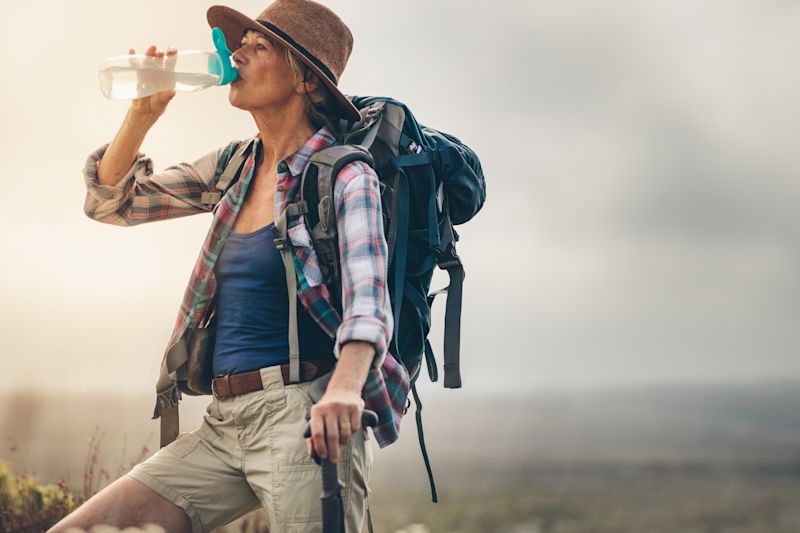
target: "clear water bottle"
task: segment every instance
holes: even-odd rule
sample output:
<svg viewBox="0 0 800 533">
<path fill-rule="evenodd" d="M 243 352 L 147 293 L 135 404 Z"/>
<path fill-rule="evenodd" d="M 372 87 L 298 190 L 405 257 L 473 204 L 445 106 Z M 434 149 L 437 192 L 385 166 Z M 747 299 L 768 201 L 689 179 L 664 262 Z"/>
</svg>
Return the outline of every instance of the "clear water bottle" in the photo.
<svg viewBox="0 0 800 533">
<path fill-rule="evenodd" d="M 227 84 L 238 78 L 238 73 L 231 59 L 231 53 L 226 47 L 224 37 L 219 28 L 214 28 L 212 35 L 217 48 L 216 52 L 197 50 L 178 51 L 174 54 L 158 57 L 136 54 L 111 57 L 101 63 L 99 71 L 100 88 L 104 96 L 111 99 L 139 99 L 165 90 L 195 91 L 214 86 Z"/>
</svg>

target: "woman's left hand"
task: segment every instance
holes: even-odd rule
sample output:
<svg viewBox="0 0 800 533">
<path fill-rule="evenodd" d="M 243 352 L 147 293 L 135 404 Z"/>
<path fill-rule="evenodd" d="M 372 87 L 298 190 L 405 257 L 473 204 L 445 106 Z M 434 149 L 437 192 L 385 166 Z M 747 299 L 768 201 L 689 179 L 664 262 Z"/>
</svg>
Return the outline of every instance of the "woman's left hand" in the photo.
<svg viewBox="0 0 800 533">
<path fill-rule="evenodd" d="M 352 435 L 361 430 L 361 419 L 364 408 L 364 401 L 361 396 L 360 390 L 356 391 L 345 387 L 339 388 L 329 386 L 323 397 L 311 408 L 309 424 L 311 429 L 311 437 L 306 440 L 309 455 L 313 457 L 315 454 L 321 458 L 328 458 L 333 464 L 338 464 L 340 453 L 340 445 L 346 445 Z"/>
</svg>

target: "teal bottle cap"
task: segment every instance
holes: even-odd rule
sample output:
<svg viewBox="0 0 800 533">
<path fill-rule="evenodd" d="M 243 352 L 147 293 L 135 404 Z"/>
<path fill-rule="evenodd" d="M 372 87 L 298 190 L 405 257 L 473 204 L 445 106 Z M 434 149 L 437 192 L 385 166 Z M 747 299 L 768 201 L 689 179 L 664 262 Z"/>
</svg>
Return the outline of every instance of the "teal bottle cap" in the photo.
<svg viewBox="0 0 800 533">
<path fill-rule="evenodd" d="M 209 62 L 209 72 L 216 75 L 221 76 L 218 85 L 225 85 L 235 81 L 238 77 L 238 70 L 234 67 L 231 59 L 232 53 L 227 46 L 223 32 L 220 27 L 214 27 L 212 31 L 212 38 L 218 55 L 221 61 L 217 62 L 212 59 Z"/>
</svg>

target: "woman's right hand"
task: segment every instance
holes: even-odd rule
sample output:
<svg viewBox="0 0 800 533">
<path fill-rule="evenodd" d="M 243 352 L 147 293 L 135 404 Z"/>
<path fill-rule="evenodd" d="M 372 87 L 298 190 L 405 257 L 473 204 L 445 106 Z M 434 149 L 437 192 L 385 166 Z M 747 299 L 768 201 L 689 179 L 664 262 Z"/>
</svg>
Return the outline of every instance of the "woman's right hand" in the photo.
<svg viewBox="0 0 800 533">
<path fill-rule="evenodd" d="M 133 100 L 130 111 L 133 116 L 138 119 L 154 122 L 163 114 L 168 104 L 176 94 L 175 89 L 159 92 L 149 96 Z M 157 49 L 155 45 L 151 45 L 145 53 L 145 55 L 162 59 L 166 56 L 167 66 L 174 65 L 176 58 L 177 49 L 170 47 L 165 53 L 162 49 Z M 136 50 L 130 49 L 129 54 L 134 55 Z"/>
</svg>

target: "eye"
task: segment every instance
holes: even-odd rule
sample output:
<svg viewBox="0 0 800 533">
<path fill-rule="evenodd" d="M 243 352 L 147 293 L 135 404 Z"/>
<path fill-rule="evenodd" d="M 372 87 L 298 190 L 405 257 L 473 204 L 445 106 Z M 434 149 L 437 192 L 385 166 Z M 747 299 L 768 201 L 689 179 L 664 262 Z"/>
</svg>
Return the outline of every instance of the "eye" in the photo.
<svg viewBox="0 0 800 533">
<path fill-rule="evenodd" d="M 260 43 L 256 45 L 256 48 L 257 50 L 260 49 L 266 50 L 266 46 Z"/>
</svg>

